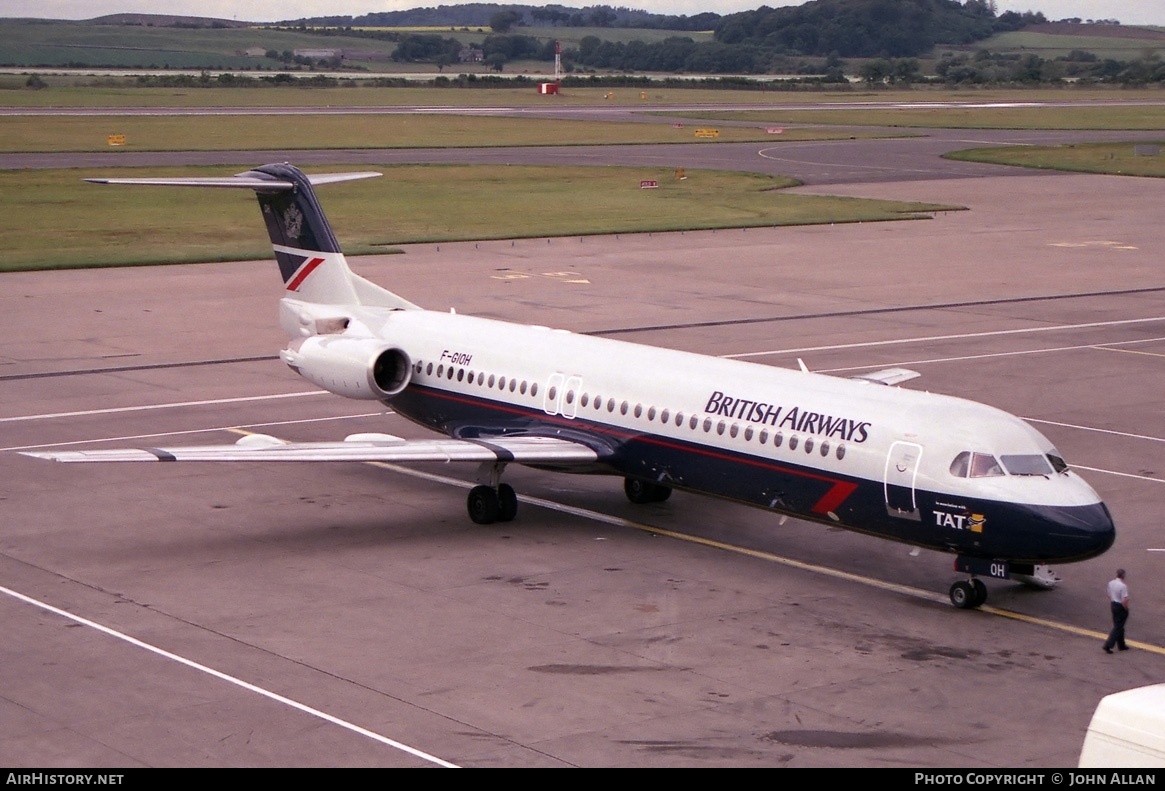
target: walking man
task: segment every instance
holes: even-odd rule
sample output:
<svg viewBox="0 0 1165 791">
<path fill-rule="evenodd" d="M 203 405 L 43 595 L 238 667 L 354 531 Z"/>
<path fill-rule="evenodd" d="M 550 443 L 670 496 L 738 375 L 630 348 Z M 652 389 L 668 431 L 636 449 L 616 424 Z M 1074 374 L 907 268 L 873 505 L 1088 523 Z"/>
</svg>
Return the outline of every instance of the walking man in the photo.
<svg viewBox="0 0 1165 791">
<path fill-rule="evenodd" d="M 1128 650 L 1125 640 L 1125 626 L 1129 613 L 1129 595 L 1128 588 L 1124 580 L 1126 573 L 1124 569 L 1118 569 L 1115 578 L 1108 583 L 1107 591 L 1111 606 L 1113 627 L 1103 647 L 1106 653 L 1112 654 L 1114 645 L 1120 651 Z"/>
</svg>

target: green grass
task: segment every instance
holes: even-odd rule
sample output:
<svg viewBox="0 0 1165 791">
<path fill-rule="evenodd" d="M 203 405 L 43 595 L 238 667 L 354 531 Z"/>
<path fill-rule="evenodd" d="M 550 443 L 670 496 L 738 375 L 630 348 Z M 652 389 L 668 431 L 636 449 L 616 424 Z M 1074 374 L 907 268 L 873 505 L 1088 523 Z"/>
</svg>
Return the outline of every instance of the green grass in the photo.
<svg viewBox="0 0 1165 791">
<path fill-rule="evenodd" d="M 1165 130 L 1165 105 L 1111 105 L 1105 106 L 986 107 L 884 108 L 752 111 L 731 112 L 711 111 L 692 115 L 713 122 L 717 120 L 773 124 L 802 124 L 870 126 L 913 128 L 1018 129 L 1077 130 Z M 962 94 L 961 101 L 979 103 L 984 100 L 972 94 Z M 929 96 L 915 95 L 913 101 L 930 101 Z M 1023 95 L 1015 95 L 1009 101 L 1025 102 Z M 1059 99 L 1075 98 L 1060 94 Z"/>
<path fill-rule="evenodd" d="M 269 68 L 277 62 L 263 57 L 246 57 L 237 53 L 254 48 L 279 50 L 344 48 L 392 54 L 396 43 L 363 38 L 323 36 L 262 28 L 186 29 L 167 27 L 96 25 L 82 23 L 34 21 L 0 20 L 0 64 L 23 66 L 79 64 L 98 66 L 198 68 Z"/>
<path fill-rule="evenodd" d="M 1148 39 L 1125 38 L 1114 36 L 1092 35 L 1067 35 L 1022 31 L 1013 31 L 998 34 L 985 40 L 966 47 L 957 48 L 940 46 L 935 49 L 940 52 L 989 50 L 993 52 L 1015 54 L 1035 54 L 1046 59 L 1065 56 L 1074 50 L 1093 52 L 1100 58 L 1110 58 L 1118 60 L 1135 60 L 1149 53 L 1162 53 L 1165 49 L 1165 42 Z"/>
<path fill-rule="evenodd" d="M 0 19 L 0 64 L 31 68 L 72 64 L 88 66 L 109 66 L 125 68 L 270 69 L 278 63 L 270 59 L 239 54 L 249 50 L 342 49 L 390 56 L 397 48 L 396 42 L 340 34 L 322 35 L 263 27 L 208 29 L 106 25 L 95 25 L 84 23 Z M 697 41 L 711 41 L 711 31 L 695 32 L 639 29 L 528 27 L 515 29 L 513 33 L 543 40 L 561 40 L 564 47 L 577 47 L 583 36 L 596 35 L 606 40 L 627 42 L 637 40 L 652 43 L 674 36 L 685 36 Z M 492 31 L 488 28 L 463 29 L 437 28 L 376 28 L 380 30 L 437 35 L 479 45 Z M 393 72 L 400 66 L 384 59 L 364 63 L 372 71 Z M 552 64 L 542 64 L 542 68 L 552 68 Z"/>
<path fill-rule="evenodd" d="M 125 135 L 125 146 L 117 150 L 141 151 L 284 150 L 356 148 L 487 147 L 628 144 L 697 143 L 839 139 L 858 136 L 849 131 L 829 129 L 790 129 L 779 135 L 771 135 L 761 128 L 724 126 L 715 140 L 695 137 L 695 131 L 715 125 L 695 123 L 676 128 L 669 124 L 528 118 L 418 114 L 373 115 L 115 116 L 61 117 L 47 121 L 42 117 L 0 117 L 0 152 L 51 152 L 108 150 L 110 135 Z"/>
<path fill-rule="evenodd" d="M 688 171 L 686 181 L 676 181 L 670 168 L 442 166 L 378 166 L 385 178 L 322 188 L 322 200 L 340 240 L 349 254 L 384 252 L 387 246 L 405 243 L 867 221 L 914 218 L 952 206 L 787 194 L 778 190 L 794 183 L 790 179 L 734 172 Z M 5 258 L 0 270 L 132 265 L 269 258 L 270 249 L 254 199 L 235 191 L 97 186 L 81 183 L 81 177 L 103 174 L 72 170 L 0 171 L 0 212 L 5 218 Z M 150 168 L 149 176 L 225 175 L 240 168 Z M 640 189 L 642 179 L 657 179 L 658 189 Z M 324 170 L 369 170 L 369 166 L 336 166 Z M 119 170 L 117 176 L 135 176 L 132 170 Z"/>
<path fill-rule="evenodd" d="M 0 107 L 222 107 L 321 106 L 344 107 L 404 106 L 438 107 L 527 106 L 548 107 L 567 106 L 633 105 L 651 110 L 686 104 L 783 104 L 867 102 L 1050 102 L 1070 100 L 1138 99 L 1161 100 L 1161 91 L 1088 88 L 1020 89 L 977 88 L 957 89 L 918 87 L 908 90 L 868 90 L 857 87 L 842 91 L 800 92 L 657 87 L 641 88 L 566 88 L 560 96 L 540 96 L 533 85 L 482 89 L 441 88 L 421 85 L 397 88 L 350 87 L 324 88 L 294 87 L 234 88 L 143 88 L 90 77 L 43 77 L 51 87 L 41 90 L 25 89 L 26 75 L 0 75 Z M 450 67 L 445 74 L 455 78 L 459 70 Z M 829 115 L 831 123 L 838 123 L 837 116 Z M 309 71 L 298 74 L 308 78 Z"/>
<path fill-rule="evenodd" d="M 594 36 L 606 41 L 618 43 L 627 43 L 638 40 L 648 44 L 657 43 L 673 37 L 687 37 L 698 43 L 713 41 L 713 31 L 682 31 L 658 29 L 575 27 L 549 27 L 532 26 L 515 28 L 508 34 L 532 37 L 541 41 L 556 40 L 561 42 L 564 49 L 577 48 L 582 39 L 588 36 Z M 424 27 L 374 27 L 361 29 L 370 30 L 435 35 L 447 38 L 454 38 L 465 43 L 479 44 L 494 32 L 487 26 L 471 26 L 467 30 L 460 27 L 453 28 L 446 26 L 428 26 Z"/>
<path fill-rule="evenodd" d="M 1092 173 L 1157 177 L 1165 177 L 1165 156 L 1159 153 L 1152 155 L 1137 155 L 1137 146 L 1165 146 L 1165 140 L 1155 144 L 1139 141 L 1121 143 L 1075 144 L 1056 146 L 1023 146 L 969 149 L 950 153 L 946 157 L 957 160 Z"/>
</svg>

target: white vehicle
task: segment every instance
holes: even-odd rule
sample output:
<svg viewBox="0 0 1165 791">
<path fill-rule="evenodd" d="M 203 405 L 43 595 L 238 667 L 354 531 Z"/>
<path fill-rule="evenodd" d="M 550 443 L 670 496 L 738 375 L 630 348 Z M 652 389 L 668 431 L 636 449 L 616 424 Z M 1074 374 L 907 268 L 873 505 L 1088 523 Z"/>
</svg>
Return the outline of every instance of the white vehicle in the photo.
<svg viewBox="0 0 1165 791">
<path fill-rule="evenodd" d="M 450 313 L 428 311 L 352 273 L 315 196 L 312 185 L 381 175 L 356 173 L 308 176 L 288 164 L 272 164 L 229 178 L 99 180 L 103 183 L 247 188 L 256 191 L 286 290 L 280 306 L 281 324 L 292 340 L 281 358 L 302 377 L 338 395 L 382 402 L 414 422 L 445 436 L 417 442 L 383 434 L 361 434 L 333 443 L 287 443 L 272 437 L 250 436 L 235 445 L 32 453 L 26 455 L 61 461 L 464 461 L 478 463 L 478 484 L 468 495 L 469 517 L 478 524 L 514 519 L 518 497 L 500 478 L 510 462 L 565 472 L 621 475 L 627 496 L 636 504 L 665 500 L 674 489 L 726 498 L 768 510 L 957 555 L 955 568 L 968 576 L 950 587 L 952 603 L 973 608 L 987 599 L 981 576 L 1050 583 L 1045 563 L 1080 561 L 1103 553 L 1114 543 L 1115 529 L 1108 509 L 1045 437 L 1012 414 L 968 400 L 892 387 L 919 374 L 893 369 L 845 379 Z"/>
<path fill-rule="evenodd" d="M 1158 684 L 1115 693 L 1104 697 L 1097 706 L 1085 737 L 1079 761 L 1079 768 L 1165 768 L 1165 684 Z"/>
</svg>

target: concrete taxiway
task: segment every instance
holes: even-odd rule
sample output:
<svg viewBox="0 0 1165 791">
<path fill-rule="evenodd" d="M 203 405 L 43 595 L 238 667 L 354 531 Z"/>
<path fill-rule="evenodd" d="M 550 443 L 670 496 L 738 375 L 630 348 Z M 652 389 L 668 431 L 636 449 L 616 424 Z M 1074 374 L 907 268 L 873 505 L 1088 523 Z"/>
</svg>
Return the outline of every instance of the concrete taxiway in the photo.
<svg viewBox="0 0 1165 791">
<path fill-rule="evenodd" d="M 1032 420 L 1099 491 L 1115 514 L 1119 540 L 1105 557 L 1057 569 L 1064 581 L 1051 593 L 993 581 L 984 611 L 955 611 L 946 600 L 951 558 L 691 495 L 646 507 L 626 503 L 618 480 L 507 470 L 523 501 L 517 522 L 485 528 L 468 523 L 463 500 L 473 469 L 429 464 L 411 471 L 372 465 L 56 465 L 16 455 L 18 448 L 224 443 L 249 430 L 295 439 L 330 439 L 361 431 L 420 432 L 379 405 L 320 395 L 276 360 L 278 280 L 271 262 L 5 275 L 0 293 L 0 437 L 0 523 L 0 763 L 11 766 L 279 765 L 328 766 L 1072 766 L 1099 697 L 1165 678 L 1164 593 L 1161 589 L 1165 356 L 1165 284 L 1160 273 L 1162 181 L 986 169 L 957 178 L 909 176 L 802 189 L 959 204 L 969 209 L 902 223 L 408 246 L 403 255 L 355 259 L 356 270 L 424 305 L 704 352 L 845 374 L 901 363 L 924 374 L 909 385 L 985 401 Z M 1118 565 L 1129 569 L 1134 650 L 1112 657 L 1099 650 L 1109 620 L 1103 585 Z"/>
</svg>

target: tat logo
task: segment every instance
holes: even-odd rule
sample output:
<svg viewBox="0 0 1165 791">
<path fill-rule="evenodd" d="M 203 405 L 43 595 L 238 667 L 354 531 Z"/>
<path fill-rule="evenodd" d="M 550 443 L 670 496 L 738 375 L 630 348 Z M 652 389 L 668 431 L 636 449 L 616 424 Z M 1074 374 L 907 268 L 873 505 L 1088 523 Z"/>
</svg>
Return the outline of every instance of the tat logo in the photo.
<svg viewBox="0 0 1165 791">
<path fill-rule="evenodd" d="M 976 533 L 982 533 L 985 525 L 985 516 L 981 514 L 955 514 L 936 511 L 934 513 L 936 526 L 957 530 L 964 530 Z"/>
</svg>

